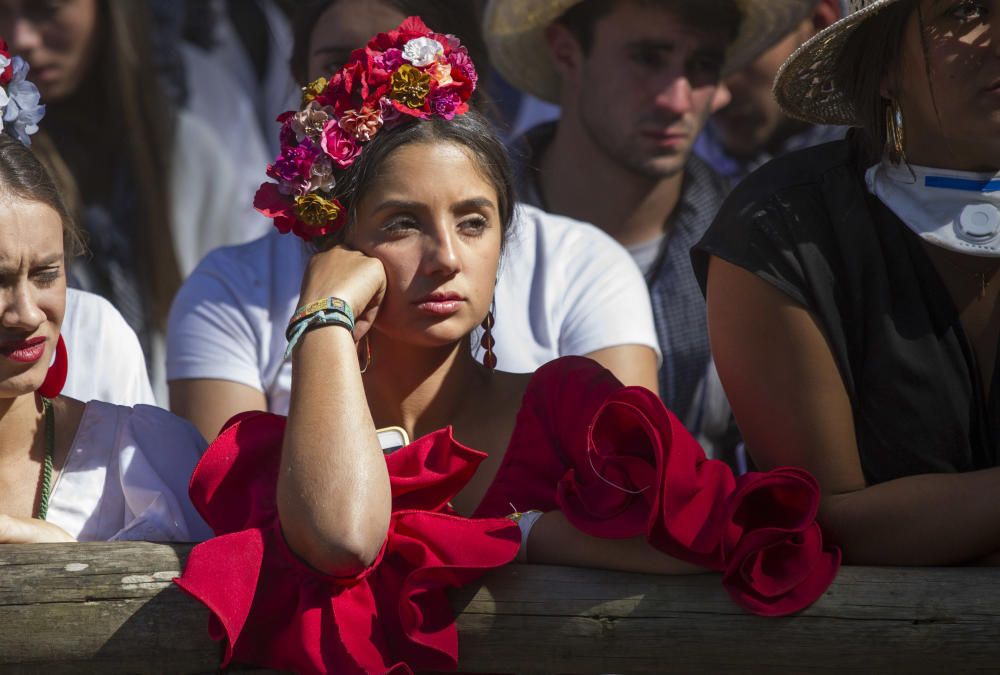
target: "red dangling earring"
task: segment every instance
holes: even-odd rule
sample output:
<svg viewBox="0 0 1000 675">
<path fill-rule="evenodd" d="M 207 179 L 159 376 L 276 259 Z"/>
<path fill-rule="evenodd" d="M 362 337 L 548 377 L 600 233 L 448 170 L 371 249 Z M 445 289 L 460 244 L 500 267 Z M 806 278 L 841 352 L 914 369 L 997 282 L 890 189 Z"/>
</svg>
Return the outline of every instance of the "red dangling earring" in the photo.
<svg viewBox="0 0 1000 675">
<path fill-rule="evenodd" d="M 59 335 L 56 347 L 55 359 L 49 368 L 46 376 L 43 382 L 37 391 L 40 396 L 50 399 L 56 398 L 62 390 L 65 384 L 68 373 L 68 359 L 67 350 L 62 336 Z"/>
<path fill-rule="evenodd" d="M 495 370 L 497 363 L 497 358 L 493 350 L 495 345 L 495 341 L 492 335 L 492 329 L 494 325 L 494 314 L 492 308 L 487 314 L 481 325 L 484 331 L 480 343 L 481 347 L 485 349 L 485 354 L 483 358 L 483 362 L 484 366 L 491 370 Z"/>
</svg>

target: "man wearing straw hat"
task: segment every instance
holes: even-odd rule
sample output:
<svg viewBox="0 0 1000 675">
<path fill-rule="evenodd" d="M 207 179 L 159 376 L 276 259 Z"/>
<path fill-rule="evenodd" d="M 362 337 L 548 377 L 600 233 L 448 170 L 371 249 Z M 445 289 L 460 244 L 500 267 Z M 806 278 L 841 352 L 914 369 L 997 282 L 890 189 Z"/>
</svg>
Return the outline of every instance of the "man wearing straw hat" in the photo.
<svg viewBox="0 0 1000 675">
<path fill-rule="evenodd" d="M 780 66 L 804 43 L 818 32 L 833 24 L 845 14 L 844 0 L 813 0 L 814 9 L 785 36 L 750 64 L 726 78 L 724 82 L 732 97 L 730 104 L 715 112 L 695 145 L 695 153 L 733 185 L 774 157 L 796 150 L 843 138 L 847 127 L 832 125 L 815 125 L 789 117 L 781 109 L 772 93 L 772 86 Z"/>
<path fill-rule="evenodd" d="M 558 122 L 529 131 L 526 139 L 530 155 L 521 177 L 519 198 L 551 211 L 594 223 L 627 248 L 647 278 L 664 359 L 659 375 L 661 396 L 691 430 L 703 435 L 709 425 L 725 428 L 730 417 L 723 396 L 719 406 L 706 377 L 712 371 L 703 298 L 691 269 L 688 253 L 712 220 L 726 191 L 724 183 L 706 164 L 691 156 L 691 148 L 709 113 L 729 101 L 727 91 L 718 84 L 724 75 L 746 65 L 811 12 L 814 0 L 489 0 L 484 30 L 496 68 L 515 86 L 542 99 L 561 104 L 562 116 Z"/>
</svg>

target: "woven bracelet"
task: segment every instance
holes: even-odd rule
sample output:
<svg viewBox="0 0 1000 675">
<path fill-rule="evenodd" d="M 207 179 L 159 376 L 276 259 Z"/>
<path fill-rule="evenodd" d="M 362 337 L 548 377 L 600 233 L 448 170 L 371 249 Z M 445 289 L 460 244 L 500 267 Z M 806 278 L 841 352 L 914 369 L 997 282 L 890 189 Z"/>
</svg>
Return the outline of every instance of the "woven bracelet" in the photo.
<svg viewBox="0 0 1000 675">
<path fill-rule="evenodd" d="M 283 358 L 288 359 L 297 344 L 305 333 L 313 329 L 328 326 L 341 326 L 353 334 L 354 322 L 351 316 L 339 310 L 323 310 L 309 314 L 290 324 L 286 334 L 288 344 Z"/>
<path fill-rule="evenodd" d="M 339 298 L 332 296 L 309 303 L 298 308 L 289 323 L 290 326 L 312 314 L 329 310 L 340 312 L 346 315 L 349 321 L 353 324 L 355 319 L 351 306 L 345 301 Z"/>
</svg>

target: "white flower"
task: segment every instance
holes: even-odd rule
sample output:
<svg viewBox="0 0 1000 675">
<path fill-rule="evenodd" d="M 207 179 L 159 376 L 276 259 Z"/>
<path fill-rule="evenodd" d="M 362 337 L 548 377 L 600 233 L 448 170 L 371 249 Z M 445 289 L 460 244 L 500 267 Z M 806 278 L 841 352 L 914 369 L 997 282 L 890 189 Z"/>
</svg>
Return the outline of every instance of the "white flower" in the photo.
<svg viewBox="0 0 1000 675">
<path fill-rule="evenodd" d="M 38 131 L 38 123 L 45 114 L 45 106 L 40 104 L 40 95 L 35 85 L 26 79 L 29 68 L 28 64 L 16 55 L 13 59 L 13 76 L 6 89 L 0 88 L 0 110 L 2 110 L 2 128 L 13 134 L 25 145 L 30 146 L 30 136 Z"/>
<path fill-rule="evenodd" d="M 1 54 L 0 55 L 0 73 L 6 70 L 6 68 L 10 65 L 12 61 L 11 57 Z"/>
<path fill-rule="evenodd" d="M 408 41 L 404 46 L 402 53 L 402 58 L 417 67 L 424 67 L 434 63 L 439 55 L 443 55 L 444 51 L 444 47 L 436 40 L 426 37 L 420 37 Z"/>
</svg>

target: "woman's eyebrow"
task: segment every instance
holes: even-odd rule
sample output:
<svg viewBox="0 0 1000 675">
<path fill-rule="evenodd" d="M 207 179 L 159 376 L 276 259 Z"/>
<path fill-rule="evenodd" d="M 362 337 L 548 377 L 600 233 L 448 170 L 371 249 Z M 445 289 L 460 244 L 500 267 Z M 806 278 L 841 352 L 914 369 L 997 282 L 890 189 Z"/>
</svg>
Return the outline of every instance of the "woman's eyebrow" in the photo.
<svg viewBox="0 0 1000 675">
<path fill-rule="evenodd" d="M 405 210 L 412 210 L 426 208 L 426 206 L 420 202 L 407 200 L 390 199 L 383 202 L 374 208 L 372 212 L 375 213 L 390 209 Z"/>
<path fill-rule="evenodd" d="M 464 212 L 483 209 L 496 210 L 496 207 L 493 201 L 485 197 L 477 197 L 463 200 L 453 205 L 452 212 Z"/>
<path fill-rule="evenodd" d="M 451 210 L 454 212 L 464 212 L 483 209 L 496 210 L 496 207 L 493 201 L 485 197 L 478 197 L 462 200 L 452 205 Z M 409 200 L 390 199 L 383 202 L 373 209 L 373 213 L 378 213 L 382 211 L 390 209 L 401 210 L 413 210 L 426 209 L 427 205 L 421 202 Z"/>
</svg>

